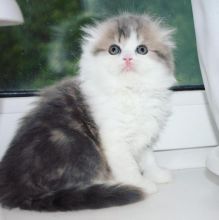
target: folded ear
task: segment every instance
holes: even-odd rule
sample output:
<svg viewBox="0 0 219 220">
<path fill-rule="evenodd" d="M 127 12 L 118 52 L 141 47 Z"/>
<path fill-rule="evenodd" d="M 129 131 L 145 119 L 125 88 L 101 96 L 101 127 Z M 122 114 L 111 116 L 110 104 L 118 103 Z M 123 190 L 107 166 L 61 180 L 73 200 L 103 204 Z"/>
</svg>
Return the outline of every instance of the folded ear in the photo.
<svg viewBox="0 0 219 220">
<path fill-rule="evenodd" d="M 98 33 L 98 29 L 97 28 L 98 24 L 96 21 L 95 23 L 91 25 L 87 25 L 82 27 L 81 30 L 83 33 L 83 40 L 86 41 L 92 41 L 93 38 L 94 40 L 96 35 L 97 37 Z"/>
<path fill-rule="evenodd" d="M 169 47 L 173 49 L 177 46 L 176 45 L 173 39 L 173 35 L 175 34 L 176 30 L 175 28 L 161 28 L 161 37 L 163 42 Z"/>
<path fill-rule="evenodd" d="M 157 18 L 155 19 L 151 18 L 151 20 L 154 20 L 154 24 L 155 30 L 156 28 L 159 33 L 159 35 L 160 41 L 170 48 L 173 49 L 176 47 L 175 43 L 173 39 L 173 35 L 176 33 L 176 29 L 171 27 L 168 27 L 165 23 L 162 18 Z"/>
</svg>

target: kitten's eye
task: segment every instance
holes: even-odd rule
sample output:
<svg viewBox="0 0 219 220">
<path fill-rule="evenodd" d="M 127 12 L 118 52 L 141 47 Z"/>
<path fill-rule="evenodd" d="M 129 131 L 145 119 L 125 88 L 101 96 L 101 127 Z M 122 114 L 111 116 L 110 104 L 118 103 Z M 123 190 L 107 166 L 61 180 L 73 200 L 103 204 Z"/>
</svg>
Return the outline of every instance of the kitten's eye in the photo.
<svg viewBox="0 0 219 220">
<path fill-rule="evenodd" d="M 139 54 L 144 55 L 148 53 L 148 50 L 146 46 L 144 45 L 140 45 L 136 48 L 136 52 Z"/>
<path fill-rule="evenodd" d="M 119 46 L 114 44 L 110 46 L 108 52 L 112 55 L 116 55 L 122 52 L 121 51 L 121 50 Z"/>
</svg>

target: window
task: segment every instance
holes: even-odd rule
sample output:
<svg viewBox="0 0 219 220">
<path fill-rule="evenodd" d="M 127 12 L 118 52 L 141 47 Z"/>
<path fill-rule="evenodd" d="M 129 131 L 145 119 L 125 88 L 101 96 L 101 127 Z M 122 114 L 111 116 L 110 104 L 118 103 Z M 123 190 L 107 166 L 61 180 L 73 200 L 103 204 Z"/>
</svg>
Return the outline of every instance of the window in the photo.
<svg viewBox="0 0 219 220">
<path fill-rule="evenodd" d="M 122 11 L 139 12 L 139 13 L 148 12 L 155 16 L 163 17 L 167 24 L 177 29 L 175 36 L 177 47 L 175 51 L 176 67 L 176 75 L 180 86 L 189 85 L 201 85 L 202 81 L 198 63 L 191 5 L 190 0 L 183 0 L 179 1 L 171 0 L 119 0 L 115 1 L 103 0 L 76 0 L 72 1 L 50 0 L 41 0 L 37 1 L 31 0 L 17 0 L 22 10 L 25 20 L 25 24 L 20 26 L 8 27 L 1 27 L 0 30 L 0 92 L 11 91 L 35 90 L 51 84 L 67 75 L 75 75 L 77 72 L 77 65 L 80 55 L 80 42 L 81 34 L 80 27 L 91 22 L 92 17 L 100 19 L 104 18 Z"/>
</svg>

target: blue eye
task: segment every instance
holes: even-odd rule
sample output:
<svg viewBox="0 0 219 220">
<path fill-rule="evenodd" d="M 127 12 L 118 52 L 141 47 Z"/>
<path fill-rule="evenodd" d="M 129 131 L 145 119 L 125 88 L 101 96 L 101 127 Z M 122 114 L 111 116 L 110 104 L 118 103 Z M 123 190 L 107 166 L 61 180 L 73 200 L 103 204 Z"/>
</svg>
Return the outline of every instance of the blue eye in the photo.
<svg viewBox="0 0 219 220">
<path fill-rule="evenodd" d="M 148 50 L 146 46 L 144 45 L 140 45 L 136 48 L 136 52 L 139 54 L 144 55 L 148 53 Z"/>
<path fill-rule="evenodd" d="M 121 53 L 121 50 L 119 46 L 115 44 L 114 44 L 110 46 L 108 52 L 112 55 L 116 55 Z"/>
</svg>

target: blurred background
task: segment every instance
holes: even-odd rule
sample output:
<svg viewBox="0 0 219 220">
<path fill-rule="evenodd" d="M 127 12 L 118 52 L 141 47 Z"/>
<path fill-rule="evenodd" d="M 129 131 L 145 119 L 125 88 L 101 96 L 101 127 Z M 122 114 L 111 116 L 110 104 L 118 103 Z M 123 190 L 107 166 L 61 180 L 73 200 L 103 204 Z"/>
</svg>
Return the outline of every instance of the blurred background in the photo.
<svg viewBox="0 0 219 220">
<path fill-rule="evenodd" d="M 0 32 L 0 91 L 11 91 L 36 90 L 45 87 L 66 76 L 76 75 L 81 52 L 80 47 L 81 32 L 79 27 L 91 23 L 94 18 L 100 20 L 120 12 L 150 13 L 152 16 L 161 17 L 168 25 L 176 28 L 175 39 L 177 47 L 175 51 L 176 74 L 179 86 L 189 85 L 192 86 L 203 84 L 199 67 L 196 46 L 191 4 L 190 0 L 180 0 L 182 1 L 171 0 L 75 0 L 64 1 L 58 0 L 17 0 L 22 11 L 25 21 L 24 25 L 7 27 L 1 27 Z"/>
</svg>

